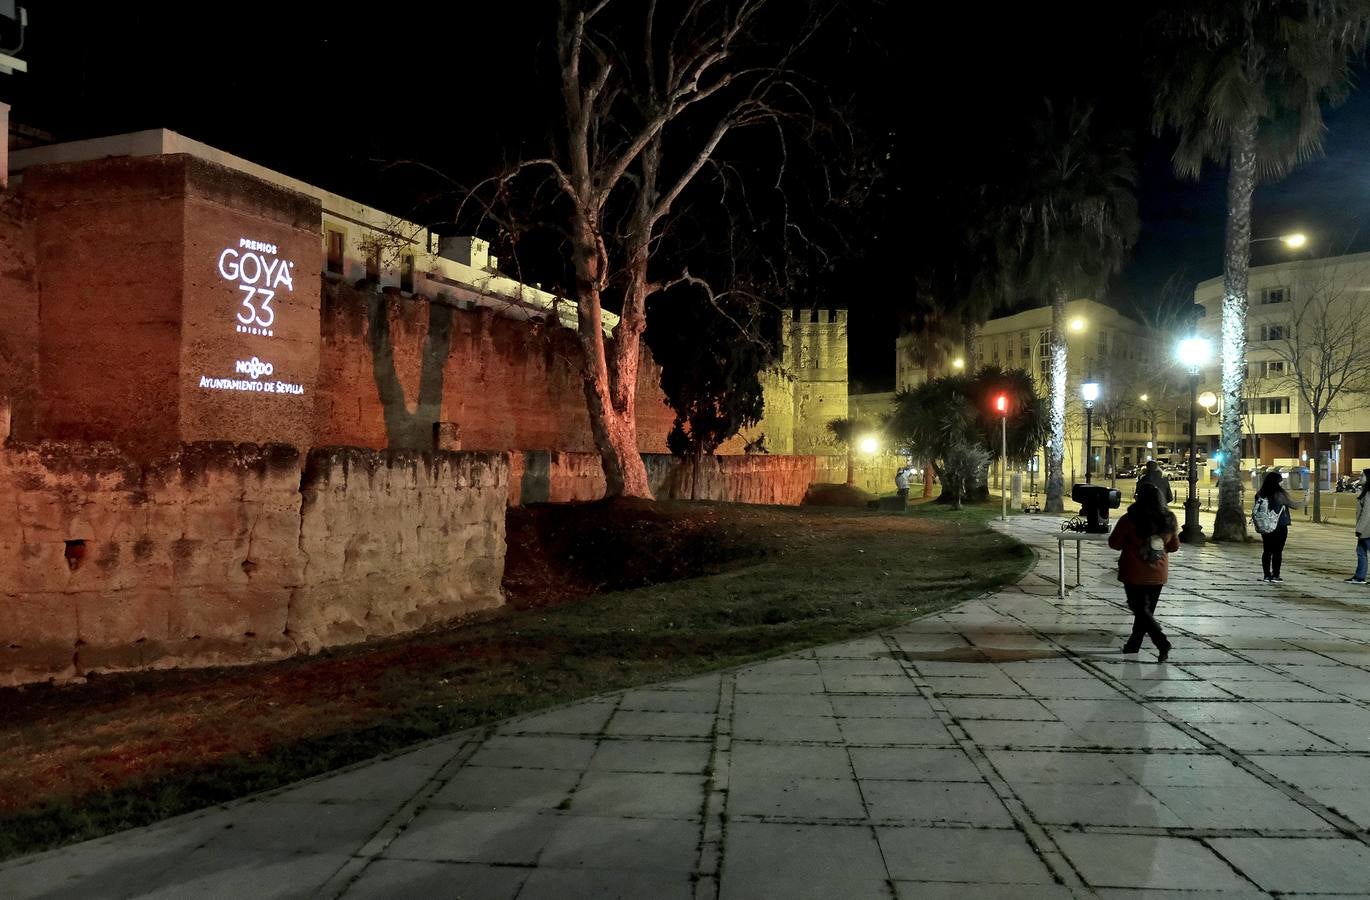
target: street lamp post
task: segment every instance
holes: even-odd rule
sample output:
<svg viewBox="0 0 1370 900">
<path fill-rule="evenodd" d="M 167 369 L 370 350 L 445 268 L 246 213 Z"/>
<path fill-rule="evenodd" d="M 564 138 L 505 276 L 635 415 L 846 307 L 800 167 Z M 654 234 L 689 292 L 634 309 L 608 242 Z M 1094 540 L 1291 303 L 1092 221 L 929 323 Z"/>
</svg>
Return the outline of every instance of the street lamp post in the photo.
<svg viewBox="0 0 1370 900">
<path fill-rule="evenodd" d="M 1001 521 L 1006 521 L 1007 516 L 1006 469 L 1007 458 L 1006 453 L 1006 428 L 1008 405 L 1007 395 L 1001 393 L 996 397 L 995 406 L 1001 417 L 1001 465 L 1000 480 L 1001 502 Z"/>
<path fill-rule="evenodd" d="M 1092 483 L 1092 465 L 1093 461 L 1092 444 L 1092 411 L 1099 394 L 1099 385 L 1091 380 L 1081 384 L 1081 392 L 1086 412 L 1086 445 L 1085 478 L 1086 483 Z"/>
<path fill-rule="evenodd" d="M 1198 400 L 1197 393 L 1201 368 L 1208 360 L 1211 353 L 1211 344 L 1206 338 L 1191 336 L 1180 342 L 1177 354 L 1179 361 L 1188 370 L 1190 391 L 1189 418 L 1189 436 L 1188 493 L 1185 505 L 1185 520 L 1179 540 L 1186 543 L 1202 543 L 1205 538 L 1199 520 L 1199 503 L 1197 491 L 1197 445 L 1196 441 Z"/>
</svg>

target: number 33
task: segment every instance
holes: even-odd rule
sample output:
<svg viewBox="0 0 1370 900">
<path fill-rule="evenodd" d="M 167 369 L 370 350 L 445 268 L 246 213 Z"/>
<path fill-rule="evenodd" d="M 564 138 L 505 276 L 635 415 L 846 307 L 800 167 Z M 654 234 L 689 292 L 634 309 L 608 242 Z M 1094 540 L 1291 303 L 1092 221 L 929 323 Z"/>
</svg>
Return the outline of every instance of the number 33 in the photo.
<svg viewBox="0 0 1370 900">
<path fill-rule="evenodd" d="M 239 312 L 236 317 L 239 322 L 245 325 L 254 325 L 262 327 L 270 327 L 274 321 L 274 312 L 270 305 L 275 292 L 246 285 L 239 285 L 240 290 L 246 295 L 242 303 L 243 310 Z M 253 301 L 255 297 L 258 301 L 260 308 L 254 307 Z"/>
</svg>

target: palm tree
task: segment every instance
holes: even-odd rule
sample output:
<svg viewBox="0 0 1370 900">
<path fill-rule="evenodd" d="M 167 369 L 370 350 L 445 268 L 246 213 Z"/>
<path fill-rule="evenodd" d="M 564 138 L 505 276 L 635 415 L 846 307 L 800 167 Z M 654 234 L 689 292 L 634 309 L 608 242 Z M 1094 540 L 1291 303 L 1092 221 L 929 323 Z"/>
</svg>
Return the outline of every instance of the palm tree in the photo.
<svg viewBox="0 0 1370 900">
<path fill-rule="evenodd" d="M 1239 2 L 1196 4 L 1171 0 L 1158 16 L 1157 43 L 1165 48 L 1156 68 L 1153 128 L 1158 134 L 1172 128 L 1179 137 L 1172 161 L 1179 176 L 1197 178 L 1206 159 L 1228 167 L 1228 205 L 1225 244 L 1221 344 L 1223 406 L 1220 445 L 1226 459 L 1240 459 L 1241 405 L 1245 376 L 1247 302 L 1251 199 L 1257 180 L 1280 178 L 1297 164 L 1319 153 L 1325 129 L 1322 106 L 1339 104 L 1349 93 L 1353 58 L 1363 53 L 1370 28 L 1370 4 L 1362 0 L 1243 0 Z M 1214 540 L 1245 540 L 1246 534 L 1239 466 L 1229 465 L 1222 468 L 1218 509 L 1212 536 Z"/>
<path fill-rule="evenodd" d="M 905 315 L 906 330 L 914 337 L 913 350 L 915 361 L 924 371 L 926 382 L 944 375 L 955 341 L 955 323 L 949 315 L 945 298 L 939 295 L 935 273 L 926 271 L 916 278 L 911 307 Z M 932 498 L 935 475 L 932 459 L 926 459 L 924 468 L 922 497 Z"/>
<path fill-rule="evenodd" d="M 1064 508 L 1063 466 L 1066 428 L 1065 413 L 1067 371 L 1066 306 L 1069 299 L 1102 290 L 1110 276 L 1119 270 L 1140 229 L 1134 192 L 1135 170 L 1122 137 L 1096 125 L 1092 108 L 1075 103 L 1059 109 L 1048 100 L 1043 116 L 1035 122 L 1028 143 L 1016 154 L 1024 167 L 1019 180 L 1000 206 L 994 226 L 1001 259 L 1013 257 L 1007 277 L 1023 294 L 1048 298 L 1052 310 L 1046 512 L 1061 512 Z"/>
</svg>

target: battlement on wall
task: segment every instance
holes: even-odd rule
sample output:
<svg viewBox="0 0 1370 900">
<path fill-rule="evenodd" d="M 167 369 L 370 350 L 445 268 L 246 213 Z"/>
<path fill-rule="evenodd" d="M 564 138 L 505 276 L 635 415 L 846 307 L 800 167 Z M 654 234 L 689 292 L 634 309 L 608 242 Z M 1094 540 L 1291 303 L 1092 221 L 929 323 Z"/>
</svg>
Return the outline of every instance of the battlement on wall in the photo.
<svg viewBox="0 0 1370 900">
<path fill-rule="evenodd" d="M 783 312 L 781 327 L 781 366 L 799 379 L 846 382 L 848 361 L 847 346 L 848 311 L 844 309 L 805 309 Z"/>
</svg>

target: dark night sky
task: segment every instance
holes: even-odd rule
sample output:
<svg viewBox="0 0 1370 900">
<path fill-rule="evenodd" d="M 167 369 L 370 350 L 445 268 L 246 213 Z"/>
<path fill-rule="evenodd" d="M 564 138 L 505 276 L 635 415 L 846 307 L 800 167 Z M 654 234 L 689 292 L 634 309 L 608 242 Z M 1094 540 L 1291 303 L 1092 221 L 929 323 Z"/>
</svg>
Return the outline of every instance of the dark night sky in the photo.
<svg viewBox="0 0 1370 900">
<path fill-rule="evenodd" d="M 161 0 L 124 5 L 49 0 L 32 6 L 26 56 L 32 74 L 4 78 L 0 95 L 13 103 L 12 119 L 68 139 L 163 126 L 404 215 L 416 185 L 379 172 L 379 159 L 422 158 L 467 183 L 487 174 L 503 160 L 540 151 L 553 125 L 546 92 L 555 77 L 544 27 L 554 5 L 548 0 L 507 0 L 498 4 L 404 4 L 390 17 L 385 6 L 370 6 L 365 16 L 343 14 L 331 3 L 236 7 L 230 16 L 197 17 L 191 4 Z M 830 42 L 815 73 L 852 95 L 867 133 L 896 136 L 890 188 L 896 198 L 872 223 L 871 252 L 846 264 L 852 294 L 831 301 L 852 307 L 852 377 L 878 390 L 893 379 L 893 336 L 911 262 L 918 259 L 940 187 L 950 180 L 993 177 L 975 166 L 983 151 L 1039 109 L 1043 94 L 1086 96 L 1111 118 L 1134 129 L 1143 227 L 1133 260 L 1111 289 L 1119 307 L 1155 298 L 1173 272 L 1192 282 L 1220 274 L 1225 172 L 1209 167 L 1200 183 L 1178 183 L 1169 170 L 1169 141 L 1149 136 L 1149 99 L 1138 36 L 1142 7 L 1069 2 L 989 10 L 973 4 L 930 12 L 924 4 L 888 3 Z M 1256 192 L 1255 233 L 1263 236 L 1300 227 L 1314 235 L 1317 253 L 1346 247 L 1370 206 L 1370 166 L 1361 150 L 1370 134 L 1370 97 L 1359 95 L 1330 115 L 1327 156 Z M 1263 245 L 1257 263 L 1279 252 Z"/>
</svg>

